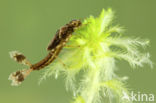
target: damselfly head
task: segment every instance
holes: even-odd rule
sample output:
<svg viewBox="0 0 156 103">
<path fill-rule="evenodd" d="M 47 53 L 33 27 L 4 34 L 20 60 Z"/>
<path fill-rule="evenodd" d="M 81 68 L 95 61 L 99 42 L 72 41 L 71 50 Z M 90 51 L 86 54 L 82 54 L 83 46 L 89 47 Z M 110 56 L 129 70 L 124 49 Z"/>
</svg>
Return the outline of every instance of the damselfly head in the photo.
<svg viewBox="0 0 156 103">
<path fill-rule="evenodd" d="M 75 28 L 80 27 L 82 24 L 80 20 L 72 20 L 70 23 L 71 26 Z"/>
</svg>

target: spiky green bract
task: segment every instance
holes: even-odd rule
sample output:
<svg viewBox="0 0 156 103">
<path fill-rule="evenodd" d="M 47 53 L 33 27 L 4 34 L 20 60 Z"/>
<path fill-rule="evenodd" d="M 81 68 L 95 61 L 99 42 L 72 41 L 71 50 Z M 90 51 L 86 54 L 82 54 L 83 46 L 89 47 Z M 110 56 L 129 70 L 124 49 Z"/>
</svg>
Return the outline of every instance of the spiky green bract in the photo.
<svg viewBox="0 0 156 103">
<path fill-rule="evenodd" d="M 66 85 L 67 89 L 71 89 L 74 93 L 75 97 L 75 101 L 72 103 L 100 103 L 100 102 L 104 103 L 105 99 L 102 98 L 108 99 L 107 103 L 112 103 L 114 99 L 120 103 L 127 103 L 127 101 L 122 99 L 123 93 L 129 93 L 122 78 L 119 78 L 114 72 L 116 69 L 116 61 L 122 59 L 127 61 L 134 69 L 137 65 L 142 67 L 145 63 L 152 65 L 152 63 L 149 58 L 150 57 L 149 53 L 143 53 L 138 49 L 141 47 L 145 48 L 149 44 L 148 40 L 144 40 L 139 38 L 122 37 L 122 28 L 117 25 L 116 26 L 112 26 L 113 13 L 111 9 L 106 10 L 108 11 L 103 10 L 98 18 L 95 18 L 92 16 L 84 20 L 83 24 L 80 28 L 75 31 L 72 37 L 67 45 L 71 45 L 74 47 L 69 48 L 65 48 L 62 52 L 59 58 L 61 59 L 63 63 L 59 62 L 60 60 L 54 62 L 49 69 L 46 70 L 44 75 L 42 79 L 43 79 L 54 74 L 56 78 L 62 72 L 66 77 Z M 76 74 L 80 73 L 82 71 L 78 78 L 79 82 L 76 82 Z"/>
</svg>

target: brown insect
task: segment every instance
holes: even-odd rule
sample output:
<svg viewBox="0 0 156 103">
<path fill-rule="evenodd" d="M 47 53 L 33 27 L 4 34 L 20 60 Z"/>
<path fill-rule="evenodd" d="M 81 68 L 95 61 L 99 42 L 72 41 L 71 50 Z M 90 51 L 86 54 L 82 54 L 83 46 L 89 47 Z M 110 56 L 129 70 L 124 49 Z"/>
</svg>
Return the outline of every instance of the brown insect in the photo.
<svg viewBox="0 0 156 103">
<path fill-rule="evenodd" d="M 19 63 L 24 64 L 30 67 L 29 69 L 21 70 L 18 71 L 13 73 L 9 76 L 9 80 L 12 80 L 12 85 L 16 86 L 20 84 L 21 84 L 22 80 L 23 82 L 24 80 L 30 73 L 31 72 L 35 70 L 39 70 L 43 68 L 53 62 L 57 57 L 64 46 L 65 46 L 72 34 L 75 30 L 76 29 L 82 25 L 81 21 L 79 20 L 73 20 L 71 21 L 67 24 L 59 29 L 56 33 L 54 37 L 48 46 L 47 50 L 49 51 L 48 55 L 43 59 L 35 64 L 31 64 L 26 58 L 24 55 L 18 52 L 14 51 L 10 53 L 11 57 L 16 61 Z"/>
</svg>

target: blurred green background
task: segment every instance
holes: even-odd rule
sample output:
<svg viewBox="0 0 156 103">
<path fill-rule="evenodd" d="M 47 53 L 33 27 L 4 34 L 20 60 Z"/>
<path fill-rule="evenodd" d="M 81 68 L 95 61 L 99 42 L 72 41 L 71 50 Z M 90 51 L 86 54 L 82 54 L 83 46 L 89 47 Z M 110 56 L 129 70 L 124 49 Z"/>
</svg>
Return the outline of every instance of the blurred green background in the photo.
<svg viewBox="0 0 156 103">
<path fill-rule="evenodd" d="M 114 22 L 123 26 L 127 29 L 124 35 L 146 38 L 150 39 L 151 43 L 147 49 L 151 54 L 151 58 L 154 63 L 156 60 L 156 27 L 156 0 L 0 0 L 0 103 L 64 103 L 69 103 L 72 99 L 72 93 L 66 91 L 65 89 L 63 76 L 55 80 L 54 77 L 49 78 L 40 85 L 38 85 L 38 81 L 40 76 L 43 71 L 34 72 L 24 81 L 20 87 L 14 87 L 10 86 L 10 81 L 8 81 L 8 77 L 10 73 L 19 69 L 26 68 L 23 66 L 18 64 L 12 60 L 9 56 L 9 51 L 16 50 L 20 51 L 26 55 L 29 60 L 33 63 L 37 62 L 44 57 L 47 53 L 46 49 L 47 45 L 52 38 L 58 28 L 62 26 L 68 22 L 73 19 L 83 19 L 91 15 L 97 16 L 101 12 L 102 8 L 107 8 L 111 7 L 115 12 L 116 17 Z M 146 93 L 152 93 L 156 95 L 156 73 L 155 66 L 153 70 L 148 66 L 134 70 L 124 61 L 117 62 L 119 69 L 117 72 L 121 77 L 126 75 L 130 77 L 127 84 L 133 90 L 137 92 Z"/>
</svg>

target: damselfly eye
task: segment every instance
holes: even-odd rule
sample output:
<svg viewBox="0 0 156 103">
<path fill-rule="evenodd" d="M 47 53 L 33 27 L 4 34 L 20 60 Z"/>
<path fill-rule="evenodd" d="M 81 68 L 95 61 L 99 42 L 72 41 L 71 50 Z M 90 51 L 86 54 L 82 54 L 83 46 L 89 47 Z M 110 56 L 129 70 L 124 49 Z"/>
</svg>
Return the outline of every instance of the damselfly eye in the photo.
<svg viewBox="0 0 156 103">
<path fill-rule="evenodd" d="M 71 23 L 71 25 L 75 27 L 79 27 L 81 25 L 81 21 L 79 20 L 72 20 Z"/>
<path fill-rule="evenodd" d="M 72 23 L 72 25 L 77 26 L 78 24 L 76 21 Z"/>
</svg>

